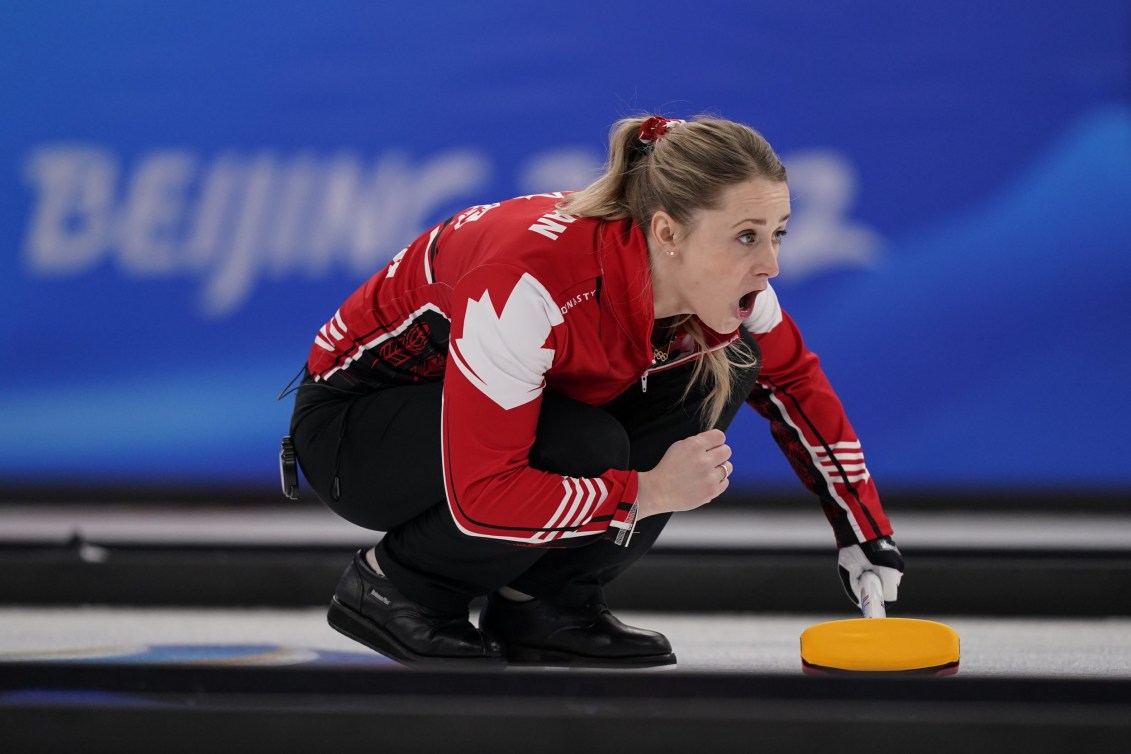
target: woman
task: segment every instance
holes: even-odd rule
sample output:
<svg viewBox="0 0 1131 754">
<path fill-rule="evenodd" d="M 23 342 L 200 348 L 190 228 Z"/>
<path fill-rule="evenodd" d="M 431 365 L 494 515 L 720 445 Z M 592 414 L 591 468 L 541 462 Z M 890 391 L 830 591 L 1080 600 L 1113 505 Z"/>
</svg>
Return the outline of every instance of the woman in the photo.
<svg viewBox="0 0 1131 754">
<path fill-rule="evenodd" d="M 300 466 L 321 499 L 341 517 L 386 534 L 375 548 L 358 552 L 339 582 L 328 616 L 335 629 L 400 662 L 524 663 L 634 667 L 675 663 L 669 641 L 659 633 L 624 626 L 607 610 L 601 589 L 648 550 L 673 512 L 697 508 L 726 490 L 733 467 L 724 432 L 744 401 L 770 419 L 775 437 L 807 486 L 820 496 L 840 548 L 839 567 L 851 599 L 863 570 L 880 573 L 887 600 L 895 600 L 903 566 L 852 428 L 827 381 L 770 287 L 791 207 L 785 169 L 764 138 L 747 126 L 712 117 L 685 122 L 656 116 L 621 120 L 611 133 L 607 174 L 580 192 L 529 196 L 470 208 L 426 232 L 348 298 L 315 338 L 290 428 Z M 467 620 L 470 600 L 488 595 L 477 629 Z"/>
</svg>

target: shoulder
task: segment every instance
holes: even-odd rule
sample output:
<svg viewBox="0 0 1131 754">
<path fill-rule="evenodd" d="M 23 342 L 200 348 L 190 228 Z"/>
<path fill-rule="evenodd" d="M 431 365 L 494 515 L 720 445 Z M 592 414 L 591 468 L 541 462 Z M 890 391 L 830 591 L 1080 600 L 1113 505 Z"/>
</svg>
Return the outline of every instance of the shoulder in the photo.
<svg viewBox="0 0 1131 754">
<path fill-rule="evenodd" d="M 525 240 L 532 243 L 541 240 L 556 242 L 567 236 L 567 231 L 578 222 L 585 224 L 591 219 L 573 217 L 558 210 L 558 205 L 565 196 L 563 191 L 517 197 L 499 202 L 470 207 L 452 217 L 450 233 L 452 237 L 464 236 L 475 237 L 486 235 Z"/>
<path fill-rule="evenodd" d="M 564 196 L 561 192 L 520 197 L 495 204 L 469 208 L 452 219 L 449 239 L 474 250 L 465 272 L 481 265 L 500 265 L 527 272 L 556 298 L 601 274 L 597 256 L 599 219 L 574 217 L 560 212 L 557 206 Z"/>
</svg>

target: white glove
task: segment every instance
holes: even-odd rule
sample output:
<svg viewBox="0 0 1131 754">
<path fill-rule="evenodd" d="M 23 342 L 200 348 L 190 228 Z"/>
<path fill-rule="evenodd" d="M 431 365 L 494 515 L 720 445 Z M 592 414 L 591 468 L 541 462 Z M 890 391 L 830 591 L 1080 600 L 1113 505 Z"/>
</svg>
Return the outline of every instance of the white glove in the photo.
<svg viewBox="0 0 1131 754">
<path fill-rule="evenodd" d="M 847 595 L 855 604 L 859 605 L 860 579 L 862 572 L 871 571 L 878 575 L 883 586 L 883 597 L 885 602 L 896 602 L 898 595 L 898 589 L 904 570 L 904 561 L 898 548 L 890 537 L 882 537 L 862 543 L 840 548 L 838 556 L 838 571 Z"/>
</svg>

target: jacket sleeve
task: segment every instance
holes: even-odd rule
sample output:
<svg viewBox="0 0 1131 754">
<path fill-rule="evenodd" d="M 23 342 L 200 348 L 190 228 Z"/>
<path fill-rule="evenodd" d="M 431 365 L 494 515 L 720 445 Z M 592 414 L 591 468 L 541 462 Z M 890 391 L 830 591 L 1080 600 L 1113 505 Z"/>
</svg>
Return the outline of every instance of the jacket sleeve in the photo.
<svg viewBox="0 0 1131 754">
<path fill-rule="evenodd" d="M 456 526 L 467 535 L 536 546 L 570 546 L 588 543 L 594 536 L 607 535 L 618 544 L 628 544 L 637 511 L 637 472 L 611 469 L 598 477 L 580 478 L 545 472 L 529 466 L 530 449 L 534 443 L 546 373 L 552 367 L 565 326 L 558 304 L 544 286 L 529 273 L 504 265 L 491 264 L 472 269 L 453 289 L 451 333 L 444 385 L 441 436 L 447 501 Z"/>
<path fill-rule="evenodd" d="M 845 546 L 892 534 L 892 528 L 882 509 L 877 490 L 866 465 L 861 444 L 848 420 L 842 405 L 820 367 L 818 357 L 807 349 L 795 322 L 782 310 L 772 287 L 758 295 L 754 310 L 744 324 L 762 350 L 762 365 L 758 380 L 747 402 L 770 421 L 772 435 L 806 488 L 818 496 L 826 516 L 833 528 L 838 546 Z"/>
</svg>

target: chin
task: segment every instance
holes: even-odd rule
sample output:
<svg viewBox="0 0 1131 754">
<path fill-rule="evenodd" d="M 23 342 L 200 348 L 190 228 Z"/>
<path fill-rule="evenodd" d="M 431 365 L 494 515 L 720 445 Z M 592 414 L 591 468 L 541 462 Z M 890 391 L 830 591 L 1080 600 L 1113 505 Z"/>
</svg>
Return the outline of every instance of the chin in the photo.
<svg viewBox="0 0 1131 754">
<path fill-rule="evenodd" d="M 709 320 L 704 318 L 700 317 L 700 322 L 708 328 L 721 335 L 725 335 L 736 331 L 742 323 L 742 320 L 736 319 L 732 316 L 723 316 Z"/>
</svg>

